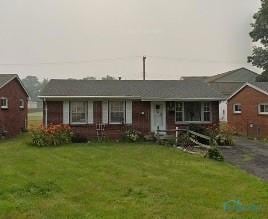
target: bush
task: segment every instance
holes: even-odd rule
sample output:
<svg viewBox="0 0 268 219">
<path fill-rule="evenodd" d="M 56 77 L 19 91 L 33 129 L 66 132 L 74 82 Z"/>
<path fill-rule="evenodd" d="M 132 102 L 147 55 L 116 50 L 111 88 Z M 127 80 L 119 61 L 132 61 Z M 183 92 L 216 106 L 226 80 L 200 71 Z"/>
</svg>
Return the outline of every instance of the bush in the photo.
<svg viewBox="0 0 268 219">
<path fill-rule="evenodd" d="M 231 127 L 226 124 L 224 125 L 219 126 L 221 127 L 215 126 L 213 126 L 207 129 L 207 132 L 210 137 L 211 137 L 212 141 L 216 141 L 218 145 L 232 145 L 234 144 L 233 140 L 233 136 L 235 132 L 234 131 Z"/>
<path fill-rule="evenodd" d="M 193 143 L 192 143 L 188 134 L 184 133 L 183 133 L 179 135 L 177 141 L 178 141 L 177 144 L 184 148 L 189 148 L 193 147 Z"/>
<path fill-rule="evenodd" d="M 71 139 L 73 143 L 87 143 L 88 141 L 89 140 L 85 137 L 76 133 L 77 134 L 73 134 Z"/>
<path fill-rule="evenodd" d="M 125 133 L 125 139 L 130 142 L 136 142 L 142 139 L 142 137 L 141 133 L 135 130 L 131 129 L 129 130 Z"/>
<path fill-rule="evenodd" d="M 218 135 L 216 136 L 217 142 L 220 145 L 232 145 L 234 144 L 233 137 L 233 136 L 235 133 L 234 129 L 229 126 L 230 125 L 225 124 L 220 127 Z"/>
<path fill-rule="evenodd" d="M 46 128 L 41 126 L 41 127 L 32 131 L 32 143 L 37 146 L 41 147 L 46 146 L 56 146 L 58 145 L 71 143 L 71 141 L 72 135 L 73 135 L 70 127 L 66 125 L 50 125 Z"/>
<path fill-rule="evenodd" d="M 205 156 L 206 157 L 210 158 L 208 159 L 213 159 L 219 161 L 224 161 L 224 158 L 222 154 L 217 147 L 214 147 L 210 148 Z"/>
</svg>

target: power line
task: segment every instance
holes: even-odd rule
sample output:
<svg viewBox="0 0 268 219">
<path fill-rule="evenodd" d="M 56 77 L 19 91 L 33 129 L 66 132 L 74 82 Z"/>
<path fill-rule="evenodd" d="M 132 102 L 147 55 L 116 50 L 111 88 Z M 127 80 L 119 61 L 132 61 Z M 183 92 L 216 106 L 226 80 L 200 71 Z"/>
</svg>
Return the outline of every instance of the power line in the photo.
<svg viewBox="0 0 268 219">
<path fill-rule="evenodd" d="M 246 63 L 241 60 L 226 60 L 228 61 L 221 60 L 205 59 L 196 59 L 180 57 L 176 57 L 162 56 L 148 56 L 146 57 L 152 58 L 165 60 L 172 61 L 178 61 L 182 62 L 183 61 L 189 62 L 210 63 L 218 63 L 239 64 L 243 64 Z"/>
<path fill-rule="evenodd" d="M 129 59 L 139 59 L 143 56 L 123 56 L 125 57 L 105 58 L 101 58 L 85 60 L 69 61 L 56 61 L 46 62 L 26 63 L 0 63 L 0 66 L 24 66 L 43 65 L 64 65 L 68 64 L 75 65 L 91 63 L 104 62 L 110 62 L 121 61 Z M 236 64 L 242 64 L 246 63 L 241 60 L 229 60 L 225 61 L 223 60 L 203 59 L 195 59 L 183 57 L 162 56 L 146 56 L 152 60 L 153 59 L 159 59 L 168 61 L 181 62 L 202 63 L 215 63 Z"/>
<path fill-rule="evenodd" d="M 107 58 L 103 58 L 87 60 L 71 61 L 61 61 L 45 62 L 27 63 L 0 63 L 1 66 L 20 66 L 37 65 L 54 65 L 71 64 L 83 64 L 95 62 L 107 62 L 118 61 L 128 59 L 136 59 L 141 57 L 139 56 L 125 56 L 125 57 Z"/>
</svg>

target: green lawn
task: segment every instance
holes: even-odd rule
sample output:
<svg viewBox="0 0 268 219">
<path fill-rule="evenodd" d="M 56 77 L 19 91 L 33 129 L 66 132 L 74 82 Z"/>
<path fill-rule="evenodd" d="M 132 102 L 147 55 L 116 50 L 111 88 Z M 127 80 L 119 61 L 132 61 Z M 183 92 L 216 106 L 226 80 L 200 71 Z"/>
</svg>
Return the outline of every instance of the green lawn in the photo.
<svg viewBox="0 0 268 219">
<path fill-rule="evenodd" d="M 42 112 L 36 112 L 32 113 L 28 113 L 28 128 L 30 128 L 30 129 L 39 127 L 42 123 Z"/>
<path fill-rule="evenodd" d="M 184 153 L 172 148 L 149 144 L 139 144 L 109 143 L 75 144 L 53 148 L 39 148 L 31 146 L 29 135 L 27 134 L 12 140 L 0 141 L 0 218 L 147 218 L 267 218 L 268 212 L 268 184 L 261 180 L 225 163 L 216 162 Z M 234 213 L 224 212 L 223 205 L 226 200 L 239 200 L 246 205 L 257 204 L 263 208 L 257 212 L 240 212 Z"/>
</svg>

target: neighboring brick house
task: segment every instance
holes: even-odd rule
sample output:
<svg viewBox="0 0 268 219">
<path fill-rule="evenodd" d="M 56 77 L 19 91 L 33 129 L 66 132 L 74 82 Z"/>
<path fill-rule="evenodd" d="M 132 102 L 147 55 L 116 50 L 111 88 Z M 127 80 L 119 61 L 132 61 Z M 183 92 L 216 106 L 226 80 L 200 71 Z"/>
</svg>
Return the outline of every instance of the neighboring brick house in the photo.
<svg viewBox="0 0 268 219">
<path fill-rule="evenodd" d="M 28 96 L 27 92 L 17 74 L 0 74 L 0 135 L 5 135 L 9 137 L 14 136 L 18 134 L 26 128 L 27 122 L 27 112 Z"/>
<path fill-rule="evenodd" d="M 148 80 L 140 81 L 136 80 L 132 81 L 123 80 L 105 81 L 93 80 L 51 80 L 41 93 L 39 97 L 43 99 L 44 113 L 44 125 L 51 124 L 66 124 L 70 125 L 75 133 L 87 138 L 92 138 L 96 137 L 96 124 L 105 124 L 105 135 L 111 138 L 119 138 L 127 128 L 131 128 L 140 131 L 145 135 L 154 132 L 158 129 L 163 130 L 170 129 L 191 124 L 199 124 L 207 126 L 219 123 L 219 101 L 223 99 L 221 94 L 208 86 L 208 84 L 198 81 L 152 81 Z"/>
<path fill-rule="evenodd" d="M 185 80 L 196 80 L 203 81 L 209 84 L 210 86 L 218 91 L 223 94 L 226 99 L 242 86 L 247 82 L 252 83 L 250 82 L 255 82 L 258 75 L 258 74 L 248 69 L 244 68 L 240 68 L 234 70 L 219 74 L 212 76 L 187 77 L 183 77 L 180 79 Z M 226 122 L 228 117 L 227 114 L 227 102 L 225 101 L 221 101 L 219 107 L 219 115 L 220 121 L 222 121 Z"/>
<path fill-rule="evenodd" d="M 245 84 L 231 95 L 228 99 L 228 124 L 235 128 L 238 133 L 244 135 L 254 137 L 268 137 L 268 82 L 256 82 L 252 83 L 247 83 Z"/>
</svg>

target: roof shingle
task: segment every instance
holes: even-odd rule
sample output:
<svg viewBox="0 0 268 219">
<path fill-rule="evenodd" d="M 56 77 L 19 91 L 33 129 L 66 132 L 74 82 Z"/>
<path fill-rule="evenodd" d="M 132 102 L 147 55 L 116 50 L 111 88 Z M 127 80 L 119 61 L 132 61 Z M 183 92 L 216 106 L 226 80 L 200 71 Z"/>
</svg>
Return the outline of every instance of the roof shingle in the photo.
<svg viewBox="0 0 268 219">
<path fill-rule="evenodd" d="M 40 97 L 110 97 L 138 97 L 142 99 L 213 99 L 218 100 L 223 99 L 222 94 L 212 88 L 206 83 L 200 81 L 160 80 L 109 80 L 111 81 L 103 80 L 60 80 L 52 79 L 47 85 L 41 92 Z"/>
</svg>

